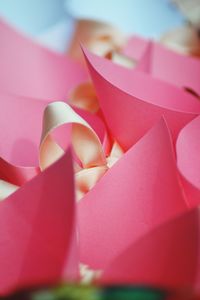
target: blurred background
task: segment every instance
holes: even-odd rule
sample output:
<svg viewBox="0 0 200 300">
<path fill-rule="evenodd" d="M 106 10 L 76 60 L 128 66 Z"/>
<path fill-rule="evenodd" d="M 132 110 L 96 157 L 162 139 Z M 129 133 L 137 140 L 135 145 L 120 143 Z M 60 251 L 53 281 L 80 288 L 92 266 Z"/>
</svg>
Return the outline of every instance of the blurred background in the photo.
<svg viewBox="0 0 200 300">
<path fill-rule="evenodd" d="M 165 34 L 177 28 L 179 29 L 189 24 L 195 27 L 195 39 L 197 39 L 200 15 L 200 4 L 199 0 L 178 0 L 176 1 L 168 0 L 93 0 L 95 1 L 88 0 L 0 0 L 0 18 L 13 26 L 18 30 L 22 32 L 44 46 L 61 53 L 65 53 L 69 46 L 71 39 L 74 34 L 76 26 L 78 20 L 88 19 L 108 23 L 121 30 L 124 34 L 129 36 L 134 34 L 153 39 L 158 40 Z"/>
</svg>

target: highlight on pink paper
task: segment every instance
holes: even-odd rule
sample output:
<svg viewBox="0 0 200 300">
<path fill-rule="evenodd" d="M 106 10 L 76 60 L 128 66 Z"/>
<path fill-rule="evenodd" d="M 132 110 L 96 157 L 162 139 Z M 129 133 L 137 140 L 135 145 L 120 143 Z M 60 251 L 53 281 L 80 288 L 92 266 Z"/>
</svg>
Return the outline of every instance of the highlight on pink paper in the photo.
<svg viewBox="0 0 200 300">
<path fill-rule="evenodd" d="M 199 136 L 200 128 L 200 117 L 197 117 L 183 128 L 181 131 L 177 140 L 176 149 L 177 147 L 177 162 L 179 169 L 186 179 L 196 186 L 196 187 L 200 189 L 200 156 L 199 158 L 200 142 Z"/>
<path fill-rule="evenodd" d="M 115 64 L 110 61 L 95 55 L 84 49 L 84 52 L 92 80 L 99 98 L 100 106 L 104 114 L 106 122 L 112 134 L 124 149 L 127 150 L 136 142 L 164 115 L 167 122 L 172 133 L 173 139 L 175 140 L 181 128 L 198 115 L 200 114 L 200 103 L 196 97 L 177 87 L 161 80 L 152 77 L 145 73 L 140 72 L 124 68 Z"/>
<path fill-rule="evenodd" d="M 199 116 L 193 120 L 184 127 L 181 131 L 178 137 L 176 145 L 177 159 L 177 165 L 183 179 L 182 179 L 188 199 L 190 206 L 194 206 L 200 204 L 200 156 L 199 158 L 200 144 L 199 136 L 200 128 L 200 118 Z"/>
<path fill-rule="evenodd" d="M 75 242 L 74 236 L 75 234 L 75 213 L 74 190 L 71 154 L 69 149 L 63 157 L 43 172 L 27 183 L 5 200 L 0 203 L 0 267 L 0 295 L 4 295 L 18 289 L 40 285 L 51 284 L 55 284 L 63 279 L 63 275 L 67 280 L 73 280 L 76 273 L 77 277 L 78 263 L 70 251 L 76 247 L 70 243 Z M 73 259 L 73 266 L 69 259 Z"/>
<path fill-rule="evenodd" d="M 176 165 L 171 137 L 165 121 L 162 118 L 153 128 L 126 153 L 122 157 L 103 177 L 90 192 L 85 195 L 78 205 L 78 218 L 80 235 L 81 261 L 96 269 L 105 268 L 116 256 L 133 242 L 153 228 L 176 215 L 188 209 L 178 175 Z"/>
<path fill-rule="evenodd" d="M 200 213 L 198 209 L 194 209 L 175 218 L 150 231 L 135 242 L 131 244 L 114 259 L 104 272 L 101 281 L 102 284 L 131 284 L 151 286 L 158 288 L 162 288 L 170 290 L 175 289 L 180 289 L 188 292 L 194 289 L 196 285 L 199 285 L 198 279 L 199 269 L 199 259 L 200 253 L 198 245 L 200 241 L 199 228 L 199 223 Z"/>
<path fill-rule="evenodd" d="M 0 57 L 1 72 L 0 73 L 0 88 L 12 93 L 24 96 L 53 100 L 62 100 L 67 99 L 67 96 L 71 89 L 81 82 L 85 81 L 88 77 L 86 72 L 82 65 L 65 55 L 58 54 L 46 49 L 30 40 L 26 37 L 21 35 L 8 25 L 2 21 L 0 21 L 0 34 L 1 38 Z"/>
</svg>

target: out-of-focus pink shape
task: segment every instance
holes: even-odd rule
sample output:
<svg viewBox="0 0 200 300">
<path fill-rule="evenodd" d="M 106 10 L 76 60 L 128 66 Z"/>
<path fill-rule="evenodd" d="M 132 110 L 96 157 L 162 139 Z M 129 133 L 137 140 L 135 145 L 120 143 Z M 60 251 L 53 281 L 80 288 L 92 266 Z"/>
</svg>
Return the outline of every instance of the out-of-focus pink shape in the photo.
<svg viewBox="0 0 200 300">
<path fill-rule="evenodd" d="M 193 57 L 182 55 L 170 50 L 158 43 L 151 41 L 145 40 L 141 38 L 135 37 L 131 37 L 124 51 L 125 54 L 137 60 L 139 65 L 142 63 L 142 65 L 149 64 L 149 69 L 139 67 L 140 70 L 148 73 L 155 77 L 172 84 L 182 88 L 189 88 L 193 89 L 196 93 L 200 95 L 200 63 L 199 59 Z"/>
<path fill-rule="evenodd" d="M 42 285 L 56 283 L 63 279 L 63 276 L 69 280 L 73 278 L 78 266 L 77 263 L 72 266 L 68 256 L 73 257 L 70 252 L 72 247 L 71 242 L 73 241 L 75 216 L 74 211 L 74 190 L 72 164 L 70 151 L 68 149 L 66 154 L 58 161 L 26 184 L 8 198 L 0 203 L 0 266 L 0 294 L 4 295 L 14 290 L 38 285 Z M 66 272 L 69 264 L 71 272 Z"/>
<path fill-rule="evenodd" d="M 48 101 L 44 101 L 28 97 L 24 97 L 0 92 L 0 126 L 2 129 L 0 133 L 0 138 L 1 142 L 0 149 L 0 156 L 12 163 L 16 165 L 25 166 L 38 166 L 38 149 L 39 147 L 41 134 L 43 113 Z"/>
<path fill-rule="evenodd" d="M 0 178 L 17 185 L 21 185 L 38 173 L 38 151 L 41 133 L 43 112 L 48 101 L 25 97 L 4 93 L 1 90 L 0 95 L 0 126 L 2 129 L 0 133 L 0 138 L 1 142 L 0 147 Z"/>
<path fill-rule="evenodd" d="M 127 248 L 116 258 L 112 262 L 105 271 L 102 278 L 102 283 L 111 284 L 135 284 L 153 286 L 168 289 L 180 289 L 186 293 L 194 288 L 199 270 L 199 258 L 200 254 L 199 247 L 200 238 L 199 231 L 199 224 L 200 213 L 198 209 L 195 209 L 165 223 L 145 235 Z"/>
<path fill-rule="evenodd" d="M 182 179 L 184 187 L 190 206 L 197 206 L 200 202 L 200 155 L 199 157 L 200 149 L 200 141 L 199 137 L 200 129 L 200 117 L 197 117 L 183 128 L 180 133 L 178 137 L 176 145 L 177 157 L 177 164 L 180 171 L 182 175 Z"/>
<path fill-rule="evenodd" d="M 176 139 L 178 133 L 182 127 L 200 113 L 200 103 L 197 98 L 175 86 L 161 80 L 153 78 L 146 73 L 130 70 L 114 64 L 110 61 L 95 55 L 84 49 L 86 59 L 92 79 L 99 97 L 100 105 L 112 134 L 115 138 L 125 150 L 129 149 L 142 136 L 164 115 L 171 130 L 173 138 Z"/>
<path fill-rule="evenodd" d="M 141 37 L 137 36 L 132 36 L 132 37 L 128 39 L 128 41 L 126 45 L 123 49 L 123 53 L 128 56 L 138 61 L 142 58 L 146 50 L 147 46 L 149 42 L 149 41 Z"/>
<path fill-rule="evenodd" d="M 154 227 L 175 215 L 186 210 L 187 207 L 177 173 L 172 143 L 170 137 L 165 121 L 162 120 L 154 127 L 117 162 L 102 178 L 91 191 L 85 195 L 78 205 L 78 216 L 80 235 L 81 261 L 95 268 L 103 268 L 116 256 L 134 241 Z"/>
<path fill-rule="evenodd" d="M 0 56 L 0 87 L 9 92 L 18 94 L 19 95 L 55 100 L 62 100 L 67 99 L 67 96 L 70 90 L 87 78 L 85 70 L 79 63 L 74 61 L 72 58 L 52 52 L 35 44 L 30 40 L 24 36 L 21 35 L 12 28 L 7 25 L 7 24 L 0 21 L 0 35 L 1 39 Z"/>
</svg>

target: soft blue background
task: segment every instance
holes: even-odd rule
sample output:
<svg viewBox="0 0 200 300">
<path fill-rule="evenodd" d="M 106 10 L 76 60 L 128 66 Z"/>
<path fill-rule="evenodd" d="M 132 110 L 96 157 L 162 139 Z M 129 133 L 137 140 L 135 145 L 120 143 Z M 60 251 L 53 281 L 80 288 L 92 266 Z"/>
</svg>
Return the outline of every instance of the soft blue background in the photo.
<svg viewBox="0 0 200 300">
<path fill-rule="evenodd" d="M 14 26 L 39 42 L 54 50 L 64 52 L 73 31 L 74 21 L 77 18 L 89 18 L 109 22 L 118 27 L 123 31 L 129 34 L 136 33 L 146 37 L 157 38 L 164 32 L 169 29 L 179 25 L 183 23 L 183 18 L 169 0 L 0 0 L 0 16 L 2 17 Z"/>
<path fill-rule="evenodd" d="M 158 37 L 162 33 L 169 29 L 179 25 L 184 21 L 182 17 L 175 7 L 171 4 L 169 0 L 106 0 L 93 0 L 95 1 L 87 0 L 82 1 L 80 0 L 70 0 L 66 2 L 67 10 L 72 14 L 77 17 L 84 18 L 92 18 L 105 21 L 110 22 L 116 25 L 124 31 L 130 34 L 130 33 L 135 32 L 141 35 L 148 37 Z"/>
</svg>

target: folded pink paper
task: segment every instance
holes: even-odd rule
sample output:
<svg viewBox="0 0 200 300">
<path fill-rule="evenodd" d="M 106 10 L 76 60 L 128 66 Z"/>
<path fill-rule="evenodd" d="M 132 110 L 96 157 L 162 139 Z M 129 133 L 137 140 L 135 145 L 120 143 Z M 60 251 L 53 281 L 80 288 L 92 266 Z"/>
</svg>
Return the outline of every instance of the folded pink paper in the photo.
<svg viewBox="0 0 200 300">
<path fill-rule="evenodd" d="M 192 290 L 198 285 L 199 261 L 200 254 L 199 247 L 200 238 L 199 231 L 199 225 L 200 213 L 198 209 L 195 209 L 165 223 L 153 230 L 125 249 L 119 256 L 115 258 L 105 271 L 101 279 L 101 283 L 108 284 L 130 284 L 152 286 L 157 288 L 172 289 L 181 289 L 185 294 Z"/>
<path fill-rule="evenodd" d="M 80 234 L 81 261 L 95 268 L 99 269 L 103 268 L 109 264 L 111 260 L 132 243 L 148 231 L 179 213 L 188 209 L 180 183 L 177 172 L 172 143 L 168 129 L 164 120 L 162 120 L 152 129 L 119 160 L 102 178 L 91 191 L 86 194 L 78 205 L 78 218 Z"/>
<path fill-rule="evenodd" d="M 0 87 L 11 93 L 15 93 L 20 95 L 55 100 L 62 100 L 66 99 L 69 92 L 78 84 L 87 78 L 87 74 L 82 66 L 71 58 L 66 56 L 57 54 L 36 44 L 24 36 L 21 35 L 5 23 L 0 20 L 0 34 L 1 38 L 0 57 L 0 64 L 1 68 L 0 77 Z"/>
<path fill-rule="evenodd" d="M 74 191 L 71 154 L 69 149 L 64 156 L 58 161 L 26 184 L 4 201 L 0 203 L 0 272 L 0 295 L 4 295 L 14 290 L 27 287 L 33 287 L 37 285 L 42 285 L 56 283 L 64 279 L 72 280 L 77 273 L 78 264 L 71 252 L 74 247 L 71 243 L 75 241 L 74 237 L 75 215 Z M 73 259 L 73 267 L 71 262 L 68 258 Z M 68 270 L 69 265 L 70 271 Z"/>
<path fill-rule="evenodd" d="M 138 70 L 146 72 L 155 77 L 172 84 L 182 88 L 189 88 L 193 90 L 200 95 L 200 60 L 189 56 L 182 55 L 166 48 L 160 44 L 155 42 L 142 39 L 138 37 L 133 37 L 129 39 L 127 46 L 124 48 L 124 53 L 138 61 L 138 67 L 136 67 Z"/>
<path fill-rule="evenodd" d="M 173 139 L 176 139 L 177 135 L 182 127 L 194 118 L 200 113 L 200 102 L 192 95 L 175 86 L 150 76 L 148 74 L 124 68 L 115 64 L 110 61 L 95 55 L 84 49 L 85 55 L 91 76 L 99 98 L 100 106 L 104 114 L 106 121 L 113 136 L 126 151 L 137 141 L 164 115 L 168 123 L 170 129 L 172 133 Z"/>
</svg>

